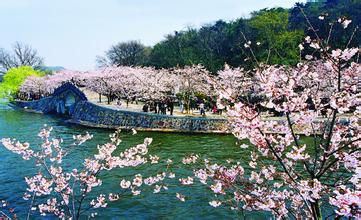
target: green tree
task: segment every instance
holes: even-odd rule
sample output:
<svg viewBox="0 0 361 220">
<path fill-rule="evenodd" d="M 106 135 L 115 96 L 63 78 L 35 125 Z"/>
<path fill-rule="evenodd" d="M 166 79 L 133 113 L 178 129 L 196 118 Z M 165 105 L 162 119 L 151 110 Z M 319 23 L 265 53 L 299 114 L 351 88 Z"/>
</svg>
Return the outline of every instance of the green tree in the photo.
<svg viewBox="0 0 361 220">
<path fill-rule="evenodd" d="M 45 74 L 44 72 L 38 71 L 29 66 L 20 66 L 22 67 L 12 68 L 3 76 L 3 80 L 1 84 L 0 85 L 0 96 L 3 97 L 16 97 L 20 88 L 20 87 L 25 80 L 28 76 L 44 76 Z"/>
<path fill-rule="evenodd" d="M 223 67 L 230 49 L 229 39 L 227 37 L 225 33 L 226 31 L 227 23 L 219 19 L 215 24 L 210 25 L 206 25 L 198 30 L 193 28 L 178 32 L 177 30 L 174 34 L 167 35 L 165 40 L 155 45 L 150 56 L 150 65 L 153 65 L 159 68 L 168 68 L 178 66 L 186 66 L 198 64 L 201 64 L 213 73 Z"/>
<path fill-rule="evenodd" d="M 248 59 L 249 55 L 249 51 L 244 47 L 244 43 L 246 43 L 245 39 L 244 39 L 243 35 L 250 39 L 255 39 L 257 36 L 255 31 L 251 28 L 249 24 L 249 20 L 241 18 L 234 21 L 228 23 L 224 32 L 227 40 L 226 43 L 228 50 L 225 58 L 223 61 L 223 65 L 219 67 L 221 70 L 224 66 L 224 62 L 234 67 L 238 67 L 241 66 L 247 69 L 253 68 L 255 64 L 253 60 Z"/>
<path fill-rule="evenodd" d="M 343 16 L 353 21 L 346 30 L 339 22 L 334 23 L 330 39 L 330 44 L 338 48 L 344 48 L 347 43 L 352 47 L 359 47 L 361 34 L 360 28 L 354 29 L 361 26 L 361 0 L 320 0 L 312 3 L 298 3 L 291 9 L 278 8 L 264 9 L 252 13 L 250 18 L 242 18 L 227 22 L 219 20 L 211 24 L 203 25 L 200 29 L 190 28 L 169 34 L 152 48 L 147 48 L 146 62 L 142 64 L 159 68 L 170 68 L 201 64 L 211 72 L 215 74 L 219 70 L 223 68 L 225 63 L 235 67 L 242 67 L 246 69 L 253 69 L 257 64 L 249 48 L 244 46 L 248 41 L 252 42 L 250 46 L 258 62 L 273 64 L 295 65 L 299 62 L 300 54 L 298 46 L 306 35 L 316 40 L 315 32 L 323 40 L 328 39 L 329 22 L 334 22 Z M 309 29 L 308 19 L 315 29 Z M 334 36 L 346 36 L 341 39 Z M 303 53 L 309 53 L 305 49 Z M 319 19 L 320 14 L 324 16 Z"/>
<path fill-rule="evenodd" d="M 202 61 L 202 65 L 206 67 L 210 71 L 214 73 L 218 71 L 216 70 L 222 69 L 230 53 L 232 42 L 227 33 L 227 27 L 230 25 L 224 21 L 220 20 L 211 25 L 207 25 L 200 28 L 198 32 L 199 46 L 199 50 L 201 51 Z"/>
<path fill-rule="evenodd" d="M 148 47 L 144 46 L 141 42 L 137 41 L 130 41 L 126 42 L 122 42 L 115 45 L 111 46 L 111 48 L 106 52 L 104 57 L 100 56 L 97 57 L 97 62 L 98 66 L 118 65 L 119 66 L 141 66 L 145 65 L 148 61 L 148 57 L 150 53 Z"/>
<path fill-rule="evenodd" d="M 227 22 L 220 20 L 212 24 L 205 25 L 198 29 L 190 28 L 186 30 L 167 35 L 165 39 L 154 46 L 151 52 L 149 65 L 159 68 L 169 68 L 177 66 L 184 66 L 188 65 L 201 64 L 211 72 L 214 73 L 223 68 L 225 63 L 235 67 L 240 66 L 249 69 L 255 67 L 256 63 L 254 59 L 249 59 L 251 55 L 249 50 L 243 46 L 247 42 L 246 38 L 255 43 L 252 46 L 256 56 L 260 61 L 267 62 L 271 64 L 296 64 L 299 59 L 299 54 L 298 45 L 304 36 L 303 30 L 288 30 L 288 9 L 278 8 L 272 9 L 266 9 L 253 13 L 251 19 L 238 19 L 234 21 Z M 257 41 L 262 42 L 261 46 L 255 46 Z"/>
<path fill-rule="evenodd" d="M 170 34 L 166 36 L 166 39 L 158 43 L 154 46 L 152 51 L 150 55 L 150 64 L 158 68 L 169 68 L 179 66 L 191 65 L 196 64 L 202 63 L 200 52 L 198 45 L 198 34 L 196 29 L 189 28 L 188 30 L 177 32 L 176 30 L 174 34 Z"/>
<path fill-rule="evenodd" d="M 250 26 L 256 30 L 257 34 L 256 41 L 261 42 L 260 46 L 256 50 L 259 60 L 270 64 L 296 64 L 299 60 L 299 51 L 297 45 L 302 42 L 302 39 L 304 36 L 303 30 L 288 30 L 288 20 L 289 14 L 288 9 L 278 8 L 273 8 L 271 9 L 265 9 L 252 13 L 253 16 L 250 21 Z"/>
<path fill-rule="evenodd" d="M 296 6 L 290 9 L 289 24 L 289 30 L 303 29 L 307 35 L 314 39 L 318 37 L 322 40 L 328 39 L 330 45 L 336 48 L 345 48 L 348 43 L 350 47 L 360 47 L 361 37 L 361 33 L 360 29 L 361 25 L 361 0 L 328 0 L 326 1 L 304 3 L 297 3 Z M 352 21 L 346 30 L 340 23 L 336 21 L 340 18 L 346 18 Z M 305 17 L 306 17 L 313 27 L 311 30 L 307 21 Z M 332 32 L 330 35 L 330 23 L 332 26 L 331 30 Z"/>
</svg>

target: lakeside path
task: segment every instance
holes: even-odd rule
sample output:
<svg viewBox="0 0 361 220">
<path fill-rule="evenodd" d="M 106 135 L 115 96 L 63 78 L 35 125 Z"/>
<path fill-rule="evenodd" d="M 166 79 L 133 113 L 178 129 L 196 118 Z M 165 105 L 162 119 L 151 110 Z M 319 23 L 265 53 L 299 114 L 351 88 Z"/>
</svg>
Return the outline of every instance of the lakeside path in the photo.
<svg viewBox="0 0 361 220">
<path fill-rule="evenodd" d="M 91 91 L 85 90 L 84 89 L 84 93 L 87 97 L 89 102 L 90 102 L 97 105 L 115 110 L 120 110 L 138 112 L 143 112 L 142 109 L 144 102 L 138 101 L 138 104 L 129 102 L 127 108 L 126 103 L 126 101 L 121 99 L 122 105 L 117 105 L 115 101 L 114 101 L 109 104 L 108 104 L 105 96 L 102 96 L 102 101 L 100 104 L 99 99 L 99 95 L 96 93 Z M 174 106 L 173 116 L 186 117 L 202 117 L 199 110 L 197 109 L 192 110 L 189 114 L 183 113 L 180 110 L 179 106 Z M 226 115 L 213 114 L 212 112 L 206 111 L 206 115 L 205 118 L 218 119 L 226 119 Z M 169 111 L 167 111 L 167 115 L 170 115 Z M 151 113 L 155 113 L 153 112 L 148 112 Z"/>
<path fill-rule="evenodd" d="M 91 127 L 112 128 L 136 128 L 144 130 L 157 131 L 187 132 L 210 133 L 229 133 L 230 125 L 225 114 L 221 115 L 206 112 L 206 116 L 201 116 L 199 110 L 192 111 L 192 114 L 183 114 L 179 111 L 179 107 L 175 107 L 173 117 L 169 113 L 165 115 L 152 112 L 142 112 L 143 102 L 131 103 L 127 106 L 125 101 L 122 105 L 117 105 L 115 102 L 107 104 L 106 98 L 102 99 L 106 102 L 98 103 L 99 95 L 88 91 L 81 92 L 77 87 L 71 84 L 64 84 L 55 91 L 53 95 L 39 100 L 31 101 L 16 101 L 15 105 L 24 109 L 44 113 L 55 113 L 59 115 L 64 115 L 70 123 L 80 124 Z M 274 117 L 269 114 L 265 113 L 261 115 L 261 120 L 273 122 L 278 123 L 277 130 L 272 129 L 264 132 L 268 133 L 285 133 L 285 128 L 289 126 L 288 121 L 285 117 Z M 313 125 L 309 124 L 303 124 L 299 126 L 292 126 L 295 133 L 302 134 L 308 134 Z M 324 128 L 327 119 L 321 116 L 314 119 L 317 129 L 320 134 L 323 126 Z M 341 115 L 338 123 L 349 123 L 348 115 Z M 291 117 L 291 121 L 295 118 Z"/>
<path fill-rule="evenodd" d="M 136 112 L 143 112 L 142 109 L 144 103 L 138 100 L 138 104 L 129 102 L 128 107 L 126 105 L 126 101 L 121 99 L 122 103 L 121 107 L 114 101 L 108 104 L 105 96 L 102 96 L 102 101 L 100 104 L 98 94 L 94 92 L 87 90 L 82 91 L 84 92 L 90 102 L 97 105 L 115 110 L 120 110 Z M 197 109 L 192 110 L 189 114 L 181 113 L 179 106 L 174 106 L 173 116 L 186 117 L 202 117 L 199 110 Z M 284 121 L 288 119 L 283 116 L 275 116 L 265 113 L 261 113 L 262 119 L 266 121 Z M 225 112 L 223 115 L 215 114 L 209 111 L 206 111 L 206 118 L 215 119 L 227 119 Z M 316 120 L 318 122 L 324 122 L 327 118 L 320 116 L 318 116 Z M 347 120 L 350 115 L 344 114 L 339 117 L 343 120 Z M 170 115 L 169 111 L 167 111 L 167 115 Z M 155 112 L 148 112 L 153 114 Z"/>
</svg>

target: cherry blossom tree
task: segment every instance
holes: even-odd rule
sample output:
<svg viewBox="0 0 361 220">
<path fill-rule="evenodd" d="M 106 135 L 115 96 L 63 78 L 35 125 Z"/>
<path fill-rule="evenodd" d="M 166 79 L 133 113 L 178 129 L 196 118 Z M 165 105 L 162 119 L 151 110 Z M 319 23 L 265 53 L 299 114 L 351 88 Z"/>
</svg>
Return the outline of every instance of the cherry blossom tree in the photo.
<svg viewBox="0 0 361 220">
<path fill-rule="evenodd" d="M 30 77 L 23 85 L 20 92 L 28 96 L 46 96 L 51 95 L 54 90 L 66 82 L 71 82 L 79 86 L 99 94 L 100 103 L 101 101 L 101 95 L 105 95 L 109 104 L 115 97 L 129 100 L 135 98 L 145 100 L 161 100 L 179 93 L 184 94 L 188 104 L 191 95 L 197 92 L 205 93 L 210 92 L 210 88 L 206 80 L 208 73 L 204 68 L 200 66 L 186 67 L 183 69 L 168 70 L 164 69 L 157 70 L 150 67 L 107 66 L 93 71 L 82 72 L 66 70 L 57 72 L 52 75 L 39 78 Z"/>
<path fill-rule="evenodd" d="M 212 88 L 208 81 L 209 73 L 203 66 L 199 65 L 195 65 L 191 66 L 186 66 L 183 68 L 177 68 L 172 71 L 177 76 L 177 80 L 175 86 L 176 91 L 182 94 L 186 107 L 187 114 L 189 112 L 191 99 L 196 93 L 211 94 Z"/>
<path fill-rule="evenodd" d="M 78 71 L 63 70 L 54 73 L 54 74 L 41 77 L 34 77 L 32 76 L 27 78 L 21 86 L 20 89 L 20 94 L 24 97 L 38 97 L 38 98 L 51 95 L 55 89 L 59 87 L 63 84 L 67 82 L 71 82 L 77 85 L 81 85 L 82 81 L 80 81 L 80 76 L 82 73 Z"/>
<path fill-rule="evenodd" d="M 169 78 L 169 73 L 163 70 L 158 71 L 153 68 L 139 67 L 115 66 L 111 66 L 100 69 L 96 71 L 87 72 L 81 76 L 87 88 L 92 91 L 96 92 L 100 94 L 105 94 L 108 98 L 108 103 L 110 103 L 112 96 L 129 100 L 129 99 L 136 98 L 148 100 L 149 99 L 159 99 L 165 96 L 172 91 L 171 83 L 167 81 Z"/>
<path fill-rule="evenodd" d="M 161 70 L 127 67 L 109 67 L 83 75 L 84 79 L 77 78 L 92 90 L 109 96 L 160 98 L 169 92 L 182 92 L 189 107 L 190 97 L 197 92 L 212 94 L 211 89 L 218 94 L 218 102 L 228 107 L 227 115 L 232 133 L 239 141 L 239 148 L 251 150 L 249 161 L 238 161 L 224 165 L 205 159 L 201 167 L 196 166 L 200 160 L 198 155 L 191 155 L 182 159 L 183 165 L 193 165 L 193 176 L 179 176 L 179 184 L 187 186 L 194 184 L 196 179 L 208 186 L 215 197 L 208 204 L 214 207 L 229 207 L 233 210 L 246 211 L 266 211 L 280 219 L 293 218 L 299 219 L 306 218 L 321 219 L 335 216 L 340 217 L 361 218 L 360 152 L 361 148 L 360 109 L 361 98 L 358 86 L 361 70 L 359 59 L 360 48 L 334 49 L 327 40 L 319 37 L 315 28 L 310 25 L 315 32 L 315 39 L 307 36 L 299 47 L 305 59 L 296 66 L 272 66 L 260 64 L 258 68 L 246 74 L 242 69 L 232 69 L 227 67 L 216 77 L 210 77 L 207 71 L 200 65 L 170 70 Z M 43 130 L 40 135 L 44 140 L 41 152 L 34 152 L 26 142 L 22 144 L 8 139 L 2 139 L 3 145 L 10 150 L 21 155 L 25 159 L 35 158 L 45 169 L 47 176 L 41 172 L 34 176 L 25 179 L 33 196 L 26 195 L 25 198 L 34 198 L 39 195 L 47 195 L 56 192 L 58 197 L 52 197 L 38 208 L 40 212 L 51 212 L 61 217 L 66 216 L 78 218 L 79 206 L 70 205 L 74 190 L 70 186 L 69 179 L 82 184 L 81 198 L 85 197 L 89 189 L 98 186 L 100 181 L 96 174 L 101 171 L 140 165 L 149 160 L 151 164 L 157 164 L 160 158 L 150 154 L 148 160 L 144 159 L 151 139 L 146 139 L 143 144 L 125 151 L 118 157 L 111 155 L 118 144 L 118 139 L 112 136 L 111 143 L 100 146 L 98 154 L 84 162 L 84 171 L 78 172 L 64 173 L 59 165 L 47 166 L 51 162 L 60 162 L 65 153 L 59 146 L 61 141 L 56 139 L 49 140 L 49 130 Z M 167 185 L 160 183 L 167 178 L 175 178 L 175 172 L 163 172 L 147 179 L 138 173 L 132 180 L 121 179 L 120 187 L 129 191 L 133 196 L 141 193 L 139 187 L 143 185 L 154 186 L 154 194 L 167 189 Z M 108 200 L 103 193 L 89 203 L 94 208 L 106 207 L 107 202 L 119 199 L 119 193 L 108 194 Z M 256 103 L 240 96 L 251 91 L 263 98 Z M 265 118 L 263 112 L 271 109 L 279 113 L 280 117 L 275 119 Z M 336 23 L 347 29 L 350 20 L 343 18 Z M 186 201 L 187 195 L 176 193 L 176 197 L 182 202 Z M 80 143 L 90 135 L 75 137 Z M 247 43 L 246 48 L 252 51 L 251 44 Z M 167 160 L 167 169 L 170 165 L 173 160 Z M 105 82 L 97 86 L 96 82 Z"/>
<path fill-rule="evenodd" d="M 217 75 L 214 80 L 215 80 L 215 82 L 216 86 L 220 87 L 225 88 L 229 91 L 226 91 L 234 97 L 238 96 L 245 91 L 245 81 L 250 78 L 248 77 L 247 76 L 247 72 L 240 68 L 231 68 L 226 64 L 224 68 L 224 70 L 218 71 Z"/>
<path fill-rule="evenodd" d="M 360 105 L 361 99 L 357 86 L 361 71 L 361 67 L 358 61 L 359 48 L 333 49 L 324 41 L 319 38 L 313 40 L 307 37 L 301 48 L 310 47 L 321 57 L 317 61 L 310 55 L 306 55 L 306 61 L 301 63 L 296 67 L 261 65 L 253 74 L 252 82 L 257 85 L 257 94 L 265 97 L 260 104 L 267 109 L 274 109 L 284 116 L 276 120 L 265 119 L 256 104 L 245 99 L 240 100 L 234 92 L 234 87 L 221 84 L 217 87 L 220 102 L 225 105 L 232 103 L 227 113 L 233 135 L 240 140 L 247 140 L 250 144 L 241 144 L 240 148 L 250 148 L 252 153 L 246 169 L 238 163 L 230 166 L 213 164 L 206 160 L 204 168 L 195 171 L 195 175 L 201 182 L 210 184 L 210 188 L 218 199 L 210 201 L 210 205 L 217 207 L 221 205 L 229 206 L 235 210 L 260 210 L 270 212 L 279 218 L 285 218 L 289 217 L 298 218 L 309 217 L 315 219 L 322 219 L 324 212 L 329 217 L 333 215 L 348 217 L 361 218 L 360 163 L 361 152 Z M 327 205 L 331 205 L 332 209 L 327 209 Z"/>
<path fill-rule="evenodd" d="M 46 95 L 47 93 L 46 89 L 45 82 L 42 78 L 34 76 L 29 76 L 20 87 L 20 96 L 25 98 L 28 99 L 35 98 L 39 98 L 43 95 Z"/>
<path fill-rule="evenodd" d="M 100 172 L 108 172 L 117 168 L 123 169 L 129 167 L 135 167 L 145 164 L 148 160 L 147 156 L 148 148 L 152 141 L 152 138 L 145 138 L 144 142 L 128 149 L 120 153 L 119 156 L 112 155 L 121 142 L 119 130 L 110 136 L 110 142 L 103 145 L 98 145 L 98 152 L 91 158 L 85 159 L 83 163 L 84 168 L 80 170 L 77 169 L 69 170 L 64 169 L 67 165 L 62 166 L 63 161 L 63 157 L 67 155 L 67 151 L 61 146 L 63 141 L 60 139 L 51 138 L 51 134 L 52 128 L 46 127 L 39 132 L 39 136 L 43 141 L 40 149 L 30 147 L 29 143 L 21 143 L 15 140 L 4 138 L 0 141 L 7 149 L 19 155 L 25 160 L 32 160 L 38 168 L 38 173 L 33 176 L 25 177 L 25 181 L 27 185 L 27 191 L 24 195 L 24 199 L 30 201 L 30 208 L 28 214 L 28 220 L 34 211 L 39 211 L 41 215 L 51 214 L 63 218 L 70 218 L 77 219 L 82 218 L 86 215 L 93 218 L 96 212 L 87 213 L 86 211 L 106 207 L 108 202 L 119 200 L 120 193 L 115 194 L 111 193 L 107 196 L 103 194 L 96 196 L 87 205 L 85 198 L 93 195 L 89 193 L 93 191 L 93 188 L 101 186 L 102 181 L 99 177 Z M 133 195 L 138 195 L 140 192 L 137 188 L 142 185 L 141 175 L 137 175 L 133 181 L 133 183 L 120 181 L 120 188 L 131 190 Z M 88 132 L 85 135 L 76 135 L 73 137 L 75 141 L 74 145 L 79 146 L 93 137 Z M 154 163 L 156 156 L 149 156 L 150 163 Z"/>
</svg>

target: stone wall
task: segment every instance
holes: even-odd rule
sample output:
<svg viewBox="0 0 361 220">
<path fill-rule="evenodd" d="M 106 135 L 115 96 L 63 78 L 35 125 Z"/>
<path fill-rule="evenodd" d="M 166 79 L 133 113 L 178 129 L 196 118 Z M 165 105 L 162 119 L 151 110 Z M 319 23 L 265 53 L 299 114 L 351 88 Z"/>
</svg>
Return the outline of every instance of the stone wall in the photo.
<svg viewBox="0 0 361 220">
<path fill-rule="evenodd" d="M 56 100 L 51 97 L 47 97 L 42 99 L 34 101 L 15 101 L 16 106 L 20 107 L 21 108 L 27 109 L 43 113 L 52 113 L 50 112 L 54 111 L 54 106 L 56 106 L 55 101 Z"/>
<path fill-rule="evenodd" d="M 225 133 L 227 128 L 227 121 L 224 119 L 212 119 L 204 117 L 183 117 L 166 115 L 162 115 L 151 113 L 136 112 L 112 109 L 104 107 L 85 101 L 81 101 L 75 104 L 74 111 L 70 114 L 73 122 L 90 126 L 113 128 L 121 127 L 122 128 L 135 128 L 139 130 L 168 131 L 195 132 L 218 133 Z"/>
<path fill-rule="evenodd" d="M 134 128 L 138 130 L 159 131 L 182 132 L 218 133 L 227 133 L 227 119 L 214 119 L 203 117 L 187 117 L 164 115 L 160 115 L 152 113 L 147 113 L 121 110 L 113 109 L 97 105 L 88 101 L 85 95 L 74 85 L 70 83 L 65 83 L 54 91 L 53 95 L 36 101 L 16 101 L 15 105 L 24 109 L 44 113 L 54 113 L 67 118 L 69 122 L 92 127 L 109 128 L 115 128 L 130 129 Z"/>
<path fill-rule="evenodd" d="M 88 101 L 78 100 L 65 114 L 58 111 L 57 107 L 60 101 L 59 97 L 49 97 L 36 101 L 31 101 L 27 102 L 23 101 L 14 102 L 17 106 L 29 110 L 45 113 L 56 113 L 64 117 L 67 117 L 69 122 L 83 125 L 91 127 L 108 128 L 116 129 L 115 128 L 129 129 L 134 128 L 138 130 L 153 131 L 178 132 L 214 133 L 227 133 L 227 123 L 226 119 L 218 119 L 203 117 L 188 117 L 164 115 L 149 113 L 137 112 L 113 109 L 97 105 Z"/>
</svg>

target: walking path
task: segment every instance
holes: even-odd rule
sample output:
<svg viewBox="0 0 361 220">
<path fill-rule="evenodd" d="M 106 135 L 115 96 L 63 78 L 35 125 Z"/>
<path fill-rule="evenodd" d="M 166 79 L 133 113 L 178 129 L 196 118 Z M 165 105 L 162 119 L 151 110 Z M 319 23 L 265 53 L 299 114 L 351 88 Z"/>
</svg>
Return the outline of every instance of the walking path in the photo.
<svg viewBox="0 0 361 220">
<path fill-rule="evenodd" d="M 109 104 L 108 105 L 107 100 L 105 96 L 102 96 L 102 101 L 100 104 L 99 100 L 99 96 L 98 94 L 91 91 L 85 90 L 83 92 L 87 97 L 89 101 L 95 104 L 116 110 L 123 110 L 137 112 L 143 112 L 142 110 L 144 103 L 139 101 L 137 102 L 138 104 L 130 102 L 126 106 L 126 100 L 121 100 L 122 105 L 117 105 L 116 101 L 114 101 Z M 173 116 L 186 117 L 202 117 L 200 113 L 199 109 L 197 109 L 191 110 L 189 114 L 183 113 L 180 110 L 179 106 L 174 106 Z M 206 118 L 225 119 L 226 117 L 221 115 L 215 114 L 211 113 L 213 112 L 206 111 Z M 167 115 L 171 114 L 169 113 L 171 112 L 167 111 Z M 154 113 L 153 110 L 152 112 L 148 112 L 150 113 Z"/>
<path fill-rule="evenodd" d="M 108 105 L 107 100 L 105 96 L 102 96 L 102 101 L 103 102 L 99 103 L 99 96 L 98 94 L 91 91 L 85 90 L 84 93 L 87 97 L 89 101 L 97 105 L 103 106 L 109 108 L 117 110 L 121 110 L 137 112 L 143 112 L 142 108 L 144 104 L 143 102 L 138 102 L 138 104 L 129 102 L 127 108 L 126 104 L 126 100 L 122 100 L 122 104 L 121 106 L 117 105 L 115 101 L 114 101 L 109 104 Z M 179 106 L 175 106 L 174 109 L 173 114 L 174 116 L 185 117 L 202 117 L 200 113 L 199 109 L 192 110 L 189 114 L 183 113 L 180 112 Z M 262 118 L 263 120 L 272 121 L 283 121 L 287 120 L 286 117 L 278 116 L 274 116 L 264 112 L 265 113 L 261 113 Z M 212 112 L 206 111 L 206 118 L 215 119 L 226 119 L 226 118 L 225 114 L 221 115 L 217 114 L 213 114 Z M 320 122 L 327 120 L 328 119 L 322 116 L 318 116 L 316 120 Z M 343 114 L 340 118 L 344 121 L 348 119 L 350 115 L 348 114 Z M 169 111 L 167 111 L 167 115 L 170 115 Z M 155 113 L 153 112 L 148 112 L 151 113 Z"/>
</svg>

